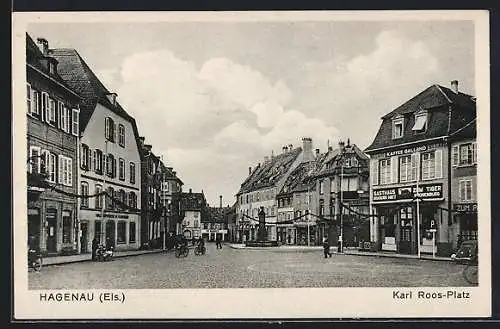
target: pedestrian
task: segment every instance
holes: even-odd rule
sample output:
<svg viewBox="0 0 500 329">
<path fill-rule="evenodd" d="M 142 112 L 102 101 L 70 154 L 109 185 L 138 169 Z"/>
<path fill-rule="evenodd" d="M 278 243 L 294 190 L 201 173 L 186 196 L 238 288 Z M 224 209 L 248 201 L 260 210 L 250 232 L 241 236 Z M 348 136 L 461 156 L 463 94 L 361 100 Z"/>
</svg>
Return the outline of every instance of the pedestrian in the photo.
<svg viewBox="0 0 500 329">
<path fill-rule="evenodd" d="M 330 246 L 329 241 L 327 237 L 326 236 L 323 240 L 324 258 L 327 258 L 332 256 L 330 250 Z"/>
<path fill-rule="evenodd" d="M 96 252 L 98 248 L 98 241 L 96 237 L 94 237 L 94 239 L 92 241 L 92 260 L 95 260 L 96 258 Z"/>
<path fill-rule="evenodd" d="M 217 233 L 216 238 L 216 248 L 218 249 L 222 249 L 222 246 L 220 234 L 219 236 Z"/>
</svg>

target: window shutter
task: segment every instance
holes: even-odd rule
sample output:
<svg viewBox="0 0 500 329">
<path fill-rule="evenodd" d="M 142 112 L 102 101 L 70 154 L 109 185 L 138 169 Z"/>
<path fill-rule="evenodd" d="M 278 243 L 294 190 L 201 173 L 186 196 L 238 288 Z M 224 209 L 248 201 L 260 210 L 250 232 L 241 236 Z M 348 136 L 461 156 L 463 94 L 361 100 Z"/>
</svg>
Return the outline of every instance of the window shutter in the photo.
<svg viewBox="0 0 500 329">
<path fill-rule="evenodd" d="M 50 174 L 50 166 L 49 168 L 50 160 L 50 153 L 48 150 L 44 150 L 43 152 L 42 150 L 43 158 L 42 156 L 43 163 L 41 163 L 41 173 Z"/>
<path fill-rule="evenodd" d="M 413 153 L 415 154 L 411 154 L 411 161 L 410 165 L 411 169 L 411 174 L 410 181 L 417 180 L 418 174 L 418 153 Z"/>
<path fill-rule="evenodd" d="M 73 135 L 78 136 L 79 132 L 79 111 L 76 109 L 72 109 L 72 125 L 71 123 L 72 133 Z"/>
<path fill-rule="evenodd" d="M 379 183 L 379 172 L 378 174 L 379 166 L 379 161 L 376 159 L 372 159 L 371 162 L 371 179 L 372 185 L 378 185 Z M 332 185 L 333 187 L 333 184 Z"/>
<path fill-rule="evenodd" d="M 460 146 L 456 145 L 452 147 L 452 166 L 454 167 L 458 166 L 459 160 L 459 147 Z"/>
<path fill-rule="evenodd" d="M 90 150 L 90 148 L 87 149 L 88 155 L 88 170 L 91 171 L 95 167 L 93 162 L 94 160 L 94 156 L 93 151 Z"/>
<path fill-rule="evenodd" d="M 42 92 L 41 95 L 42 99 L 41 101 L 42 105 L 41 114 L 45 118 L 41 119 L 47 122 L 47 123 L 51 121 L 49 120 L 48 99 L 48 95 L 46 92 Z"/>
<path fill-rule="evenodd" d="M 398 156 L 395 156 L 391 157 L 391 183 L 397 183 L 398 181 L 398 169 L 399 165 Z"/>
<path fill-rule="evenodd" d="M 72 186 L 72 172 L 73 168 L 72 163 L 72 159 L 70 158 L 67 159 L 68 165 L 68 185 Z"/>
<path fill-rule="evenodd" d="M 472 144 L 473 161 L 474 164 L 478 163 L 477 162 L 477 144 L 478 143 L 474 142 Z"/>
<path fill-rule="evenodd" d="M 443 167 L 442 154 L 442 150 L 436 150 L 435 153 L 435 178 L 442 178 L 443 174 Z"/>
<path fill-rule="evenodd" d="M 65 163 L 64 164 L 64 160 L 61 154 L 60 156 L 59 154 L 58 159 L 58 178 L 57 180 L 59 184 L 62 184 L 63 182 L 63 167 Z"/>
<path fill-rule="evenodd" d="M 108 139 L 109 139 L 109 119 L 107 116 L 105 119 L 105 138 Z"/>
</svg>

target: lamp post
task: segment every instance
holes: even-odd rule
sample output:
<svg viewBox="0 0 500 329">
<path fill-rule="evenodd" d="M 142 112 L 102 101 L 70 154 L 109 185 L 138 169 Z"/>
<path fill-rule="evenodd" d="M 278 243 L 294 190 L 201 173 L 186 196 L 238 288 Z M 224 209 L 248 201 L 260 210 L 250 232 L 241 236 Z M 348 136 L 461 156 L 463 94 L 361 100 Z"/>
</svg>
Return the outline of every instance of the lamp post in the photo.
<svg viewBox="0 0 500 329">
<path fill-rule="evenodd" d="M 421 255 L 420 238 L 420 201 L 419 192 L 420 160 L 420 153 L 417 153 L 416 156 L 417 163 L 416 182 L 416 190 L 415 194 L 416 200 L 416 210 L 417 224 L 416 222 L 417 228 L 417 249 L 418 257 L 419 259 Z"/>
<path fill-rule="evenodd" d="M 102 167 L 103 177 L 103 192 L 105 192 L 104 196 L 108 195 L 107 194 L 106 189 L 106 183 L 107 165 L 108 142 L 109 141 L 105 140 L 105 151 L 103 157 Z M 104 201 L 101 207 L 101 219 L 102 223 L 101 230 L 99 238 L 99 243 L 101 243 L 104 239 L 104 231 L 105 227 L 104 218 L 104 212 L 106 205 L 107 207 L 106 197 L 104 197 Z M 110 202 L 112 196 L 109 196 L 108 199 Z"/>
</svg>

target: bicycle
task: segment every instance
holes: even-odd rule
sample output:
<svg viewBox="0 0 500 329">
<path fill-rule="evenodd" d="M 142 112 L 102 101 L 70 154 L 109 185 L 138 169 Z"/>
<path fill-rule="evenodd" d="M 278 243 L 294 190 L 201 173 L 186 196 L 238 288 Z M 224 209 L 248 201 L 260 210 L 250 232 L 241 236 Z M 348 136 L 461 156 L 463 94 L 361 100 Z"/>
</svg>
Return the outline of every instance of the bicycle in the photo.
<svg viewBox="0 0 500 329">
<path fill-rule="evenodd" d="M 29 250 L 28 253 L 28 266 L 32 268 L 35 271 L 40 271 L 42 267 L 42 255 L 38 252 L 35 250 Z"/>
<path fill-rule="evenodd" d="M 477 285 L 478 283 L 478 257 L 479 256 L 475 255 L 468 261 L 466 266 L 463 271 L 463 276 L 468 283 L 470 284 Z"/>
<path fill-rule="evenodd" d="M 179 258 L 182 257 L 187 257 L 189 253 L 189 250 L 187 246 L 181 245 L 183 246 L 181 246 L 175 250 L 175 257 Z"/>
<path fill-rule="evenodd" d="M 204 255 L 206 252 L 206 247 L 204 246 L 197 246 L 194 251 L 194 254 L 198 256 L 199 255 Z"/>
</svg>

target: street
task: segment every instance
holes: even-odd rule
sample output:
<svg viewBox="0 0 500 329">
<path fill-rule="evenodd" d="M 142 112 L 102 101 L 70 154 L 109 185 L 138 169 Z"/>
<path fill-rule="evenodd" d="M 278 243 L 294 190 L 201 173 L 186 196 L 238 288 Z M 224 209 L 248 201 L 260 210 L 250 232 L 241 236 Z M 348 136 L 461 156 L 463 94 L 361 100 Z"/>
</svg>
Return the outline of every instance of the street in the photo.
<svg viewBox="0 0 500 329">
<path fill-rule="evenodd" d="M 216 249 L 214 243 L 207 246 L 207 255 L 195 256 L 191 248 L 188 258 L 175 258 L 174 252 L 117 258 L 110 262 L 87 262 L 43 267 L 40 272 L 29 271 L 29 289 L 143 289 L 202 288 L 288 288 L 311 287 L 394 287 L 447 286 L 470 286 L 462 276 L 463 265 L 458 265 L 450 262 L 334 254 L 325 260 L 321 249 L 295 251 L 272 250 L 263 250 L 233 249 L 226 245 L 221 249 Z"/>
</svg>

